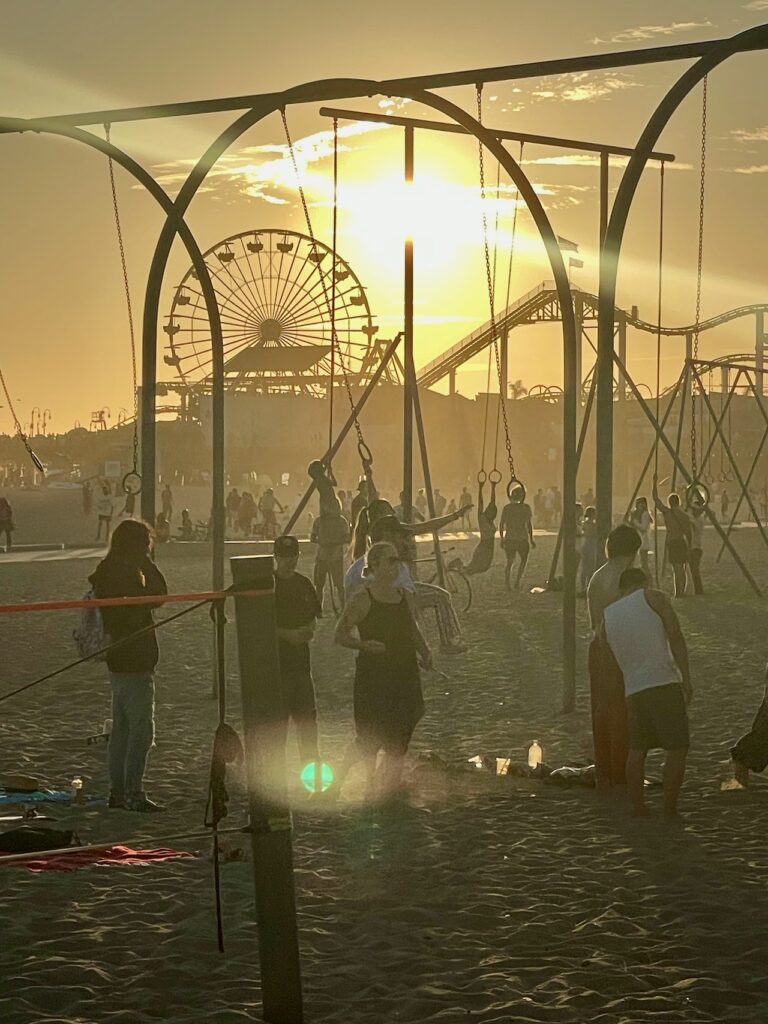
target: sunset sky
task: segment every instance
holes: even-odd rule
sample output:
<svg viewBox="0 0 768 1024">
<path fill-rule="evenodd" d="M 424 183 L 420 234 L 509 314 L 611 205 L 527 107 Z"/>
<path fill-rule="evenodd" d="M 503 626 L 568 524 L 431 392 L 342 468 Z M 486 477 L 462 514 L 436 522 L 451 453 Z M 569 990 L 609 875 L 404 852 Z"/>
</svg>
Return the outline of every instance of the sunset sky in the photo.
<svg viewBox="0 0 768 1024">
<path fill-rule="evenodd" d="M 266 91 L 329 77 L 389 78 L 719 37 L 768 20 L 768 0 L 588 0 L 563 2 L 392 0 L 387 5 L 233 0 L 226 5 L 187 0 L 114 2 L 19 0 L 4 4 L 0 68 L 0 110 L 8 116 L 29 116 Z M 108 405 L 113 418 L 132 405 L 127 323 L 105 160 L 75 143 L 32 135 L 3 136 L 1 365 L 26 425 L 32 406 L 50 409 L 54 431 L 87 424 L 92 410 Z M 711 76 L 703 318 L 742 304 L 768 301 L 768 53 L 737 57 Z M 416 253 L 416 361 L 419 366 L 488 319 L 476 145 L 469 138 L 423 132 L 416 139 L 416 191 L 412 222 Z M 382 337 L 396 334 L 402 320 L 402 129 L 344 123 L 340 158 L 339 249 L 364 284 Z M 484 90 L 484 120 L 501 128 L 632 145 L 663 92 L 685 69 L 679 64 L 497 84 Z M 188 220 L 203 250 L 233 232 L 272 227 L 305 230 L 279 116 L 274 115 L 249 132 L 221 161 L 194 203 Z M 678 158 L 667 174 L 665 321 L 689 324 L 694 316 L 701 91 L 682 108 L 659 144 Z M 579 243 L 585 266 L 573 280 L 596 288 L 597 172 L 594 161 L 569 152 L 527 146 L 523 159 L 558 233 Z M 172 195 L 210 141 L 237 115 L 227 114 L 114 126 L 112 139 L 144 164 Z M 619 302 L 655 318 L 658 175 L 649 170 L 629 225 L 621 268 Z M 330 123 L 319 116 L 317 103 L 288 109 L 316 235 L 330 243 L 331 158 Z M 123 173 L 118 176 L 135 316 L 140 324 L 147 269 L 162 220 L 153 202 Z M 512 339 L 512 375 L 531 385 L 560 383 L 559 327 L 521 329 Z M 513 300 L 551 275 L 529 215 L 520 209 L 511 294 Z M 489 158 L 487 216 L 492 226 L 498 216 L 498 258 L 503 297 L 515 195 L 503 174 L 496 194 L 496 164 Z M 754 325 L 749 319 L 702 337 L 703 356 L 752 350 Z M 630 334 L 630 368 L 638 380 L 653 383 L 653 340 Z M 337 105 L 434 118 L 417 104 L 376 99 L 341 101 Z M 188 259 L 178 246 L 169 267 L 161 310 L 168 312 L 174 287 L 187 269 Z M 457 387 L 469 397 L 485 387 L 483 359 L 460 374 Z M 679 373 L 683 345 L 673 340 L 665 349 L 662 377 L 667 384 Z M 450 99 L 473 111 L 473 88 L 447 90 Z M 12 432 L 12 421 L 1 399 L 0 432 Z M 622 172 L 612 169 L 612 189 Z"/>
</svg>

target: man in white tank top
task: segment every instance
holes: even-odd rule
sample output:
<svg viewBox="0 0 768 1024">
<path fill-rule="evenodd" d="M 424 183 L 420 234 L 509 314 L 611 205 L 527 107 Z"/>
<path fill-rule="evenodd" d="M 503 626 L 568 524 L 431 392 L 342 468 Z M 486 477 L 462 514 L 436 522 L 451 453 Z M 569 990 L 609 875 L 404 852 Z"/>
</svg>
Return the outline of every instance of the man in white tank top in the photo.
<svg viewBox="0 0 768 1024">
<path fill-rule="evenodd" d="M 621 599 L 605 608 L 602 636 L 623 674 L 629 725 L 629 753 L 626 770 L 628 791 L 635 816 L 648 814 L 644 799 L 644 771 L 647 750 L 661 748 L 666 752 L 664 772 L 664 814 L 676 817 L 678 797 L 684 776 L 689 740 L 688 720 L 686 707 L 692 697 L 687 647 L 676 615 L 667 596 L 659 591 L 648 589 L 648 578 L 640 568 L 630 568 L 623 573 L 620 580 Z"/>
</svg>

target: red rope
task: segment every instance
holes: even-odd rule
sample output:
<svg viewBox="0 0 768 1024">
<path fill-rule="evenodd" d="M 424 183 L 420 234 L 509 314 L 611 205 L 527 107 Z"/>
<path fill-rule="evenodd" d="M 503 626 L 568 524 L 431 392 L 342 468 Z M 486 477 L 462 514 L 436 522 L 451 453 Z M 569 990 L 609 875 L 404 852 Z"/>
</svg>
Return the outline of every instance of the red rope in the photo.
<svg viewBox="0 0 768 1024">
<path fill-rule="evenodd" d="M 271 594 L 274 590 L 270 587 L 262 590 L 226 591 L 204 592 L 187 594 L 157 595 L 85 599 L 69 601 L 42 602 L 0 605 L 0 614 L 10 614 L 22 612 L 37 612 L 100 607 L 120 607 L 138 605 L 156 605 L 168 603 L 202 602 L 220 600 L 229 597 L 259 597 Z"/>
</svg>

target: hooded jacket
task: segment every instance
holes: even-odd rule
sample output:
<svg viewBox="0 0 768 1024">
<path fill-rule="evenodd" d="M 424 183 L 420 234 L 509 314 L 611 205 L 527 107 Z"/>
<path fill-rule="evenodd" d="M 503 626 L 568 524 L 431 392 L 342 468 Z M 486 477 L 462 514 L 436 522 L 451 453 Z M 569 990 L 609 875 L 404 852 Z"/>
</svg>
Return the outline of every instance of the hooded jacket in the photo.
<svg viewBox="0 0 768 1024">
<path fill-rule="evenodd" d="M 152 560 L 148 556 L 139 567 L 133 569 L 105 558 L 89 578 L 97 598 L 163 595 L 168 592 L 165 578 Z M 121 645 L 107 655 L 107 666 L 111 672 L 124 673 L 152 672 L 159 659 L 159 652 L 155 631 L 150 631 Z M 152 624 L 154 605 L 101 608 L 105 631 L 113 642 Z"/>
</svg>

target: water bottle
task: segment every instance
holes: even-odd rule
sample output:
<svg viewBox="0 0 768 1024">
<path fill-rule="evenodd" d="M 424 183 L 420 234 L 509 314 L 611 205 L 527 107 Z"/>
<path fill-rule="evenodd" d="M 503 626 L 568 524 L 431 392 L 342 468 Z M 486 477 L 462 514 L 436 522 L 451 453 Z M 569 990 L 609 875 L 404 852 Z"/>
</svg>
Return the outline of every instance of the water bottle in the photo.
<svg viewBox="0 0 768 1024">
<path fill-rule="evenodd" d="M 81 777 L 77 776 L 72 779 L 70 786 L 71 799 L 72 803 L 81 803 L 83 794 L 83 781 Z"/>
<path fill-rule="evenodd" d="M 535 770 L 543 761 L 543 751 L 538 739 L 534 739 L 529 746 L 528 751 L 527 762 L 530 769 Z"/>
</svg>

